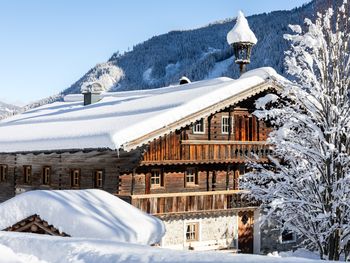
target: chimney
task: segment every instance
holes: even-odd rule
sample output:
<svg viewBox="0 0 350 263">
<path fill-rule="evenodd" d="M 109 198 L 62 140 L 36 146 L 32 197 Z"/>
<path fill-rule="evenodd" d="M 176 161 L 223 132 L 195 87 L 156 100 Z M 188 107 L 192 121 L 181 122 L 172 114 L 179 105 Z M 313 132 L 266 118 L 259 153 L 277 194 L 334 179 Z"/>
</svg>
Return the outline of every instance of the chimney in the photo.
<svg viewBox="0 0 350 263">
<path fill-rule="evenodd" d="M 246 64 L 250 63 L 251 50 L 253 46 L 257 43 L 257 39 L 255 35 L 249 26 L 248 22 L 243 13 L 240 10 L 237 17 L 236 23 L 232 30 L 227 34 L 227 40 L 234 50 L 235 59 L 235 63 L 239 65 L 240 70 L 240 74 L 243 74 L 246 70 Z"/>
<path fill-rule="evenodd" d="M 191 80 L 185 76 L 182 76 L 179 80 L 179 84 L 181 85 L 191 83 Z"/>
<path fill-rule="evenodd" d="M 100 94 L 102 93 L 103 89 L 102 85 L 101 84 L 97 82 L 92 82 L 94 83 L 89 83 L 85 85 L 81 88 L 81 91 L 84 96 L 84 106 L 92 104 L 98 102 L 100 99 Z"/>
</svg>

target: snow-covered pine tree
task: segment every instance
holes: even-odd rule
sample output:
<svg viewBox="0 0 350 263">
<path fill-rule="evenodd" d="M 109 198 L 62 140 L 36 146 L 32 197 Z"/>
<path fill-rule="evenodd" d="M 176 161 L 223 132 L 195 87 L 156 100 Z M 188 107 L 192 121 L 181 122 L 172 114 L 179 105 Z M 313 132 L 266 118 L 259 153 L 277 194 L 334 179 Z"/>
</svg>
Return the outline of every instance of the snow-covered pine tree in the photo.
<svg viewBox="0 0 350 263">
<path fill-rule="evenodd" d="M 349 42 L 350 38 L 349 5 L 345 0 L 341 7 L 326 10 L 323 14 L 319 14 L 315 22 L 306 18 L 304 27 L 290 26 L 295 33 L 284 37 L 291 42 L 291 48 L 286 54 L 285 62 L 288 73 L 294 77 L 294 81 L 285 83 L 285 88 L 278 101 L 276 96 L 271 94 L 257 102 L 262 108 L 255 113 L 258 117 L 267 119 L 275 128 L 268 139 L 274 151 L 270 157 L 274 168 L 268 168 L 256 163 L 253 170 L 242 178 L 241 187 L 251 191 L 251 196 L 260 201 L 267 218 L 277 220 L 282 227 L 296 232 L 307 248 L 319 251 L 321 259 L 339 260 L 342 252 L 347 258 L 350 251 L 350 111 L 350 57 Z"/>
</svg>

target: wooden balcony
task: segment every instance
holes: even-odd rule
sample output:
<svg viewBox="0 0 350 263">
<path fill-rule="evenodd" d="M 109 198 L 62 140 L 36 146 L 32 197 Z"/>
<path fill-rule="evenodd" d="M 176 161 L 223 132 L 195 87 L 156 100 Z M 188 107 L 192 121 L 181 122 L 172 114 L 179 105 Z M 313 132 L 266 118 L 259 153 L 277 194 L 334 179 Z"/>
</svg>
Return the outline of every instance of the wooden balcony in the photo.
<svg viewBox="0 0 350 263">
<path fill-rule="evenodd" d="M 247 191 L 239 190 L 227 190 L 223 191 L 192 192 L 154 194 L 150 194 L 126 196 L 118 196 L 141 210 L 150 214 L 157 215 L 186 213 L 197 212 L 205 212 L 222 211 L 233 210 L 241 208 L 255 207 L 258 205 L 252 202 L 248 203 L 242 196 Z"/>
<path fill-rule="evenodd" d="M 271 153 L 271 146 L 265 141 L 230 141 L 208 140 L 182 140 L 179 146 L 174 154 L 169 155 L 159 149 L 156 154 L 146 156 L 142 162 L 142 165 L 151 165 L 160 163 L 165 164 L 194 163 L 229 163 L 236 162 L 241 163 L 254 156 L 258 156 L 261 162 L 267 162 L 268 160 L 267 156 Z"/>
</svg>

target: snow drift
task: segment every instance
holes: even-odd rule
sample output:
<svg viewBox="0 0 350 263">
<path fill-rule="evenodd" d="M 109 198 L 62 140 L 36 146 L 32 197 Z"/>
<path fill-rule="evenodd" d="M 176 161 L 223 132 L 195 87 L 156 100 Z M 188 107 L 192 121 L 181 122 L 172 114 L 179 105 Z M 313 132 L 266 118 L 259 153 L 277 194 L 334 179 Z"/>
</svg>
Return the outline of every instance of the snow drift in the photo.
<svg viewBox="0 0 350 263">
<path fill-rule="evenodd" d="M 0 229 L 5 229 L 34 214 L 39 215 L 41 218 L 61 231 L 73 237 L 91 238 L 95 238 L 149 245 L 159 242 L 165 232 L 165 228 L 162 222 L 158 219 L 145 213 L 116 197 L 104 191 L 95 189 L 93 190 L 82 190 L 30 191 L 17 196 L 5 202 L 0 204 Z"/>
</svg>

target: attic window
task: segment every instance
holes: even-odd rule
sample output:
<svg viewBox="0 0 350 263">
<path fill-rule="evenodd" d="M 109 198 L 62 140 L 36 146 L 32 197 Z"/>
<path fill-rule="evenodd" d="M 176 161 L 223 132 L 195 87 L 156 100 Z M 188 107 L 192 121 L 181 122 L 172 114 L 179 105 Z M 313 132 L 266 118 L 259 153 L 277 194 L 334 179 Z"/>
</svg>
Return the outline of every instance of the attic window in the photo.
<svg viewBox="0 0 350 263">
<path fill-rule="evenodd" d="M 49 185 L 50 183 L 51 171 L 51 167 L 47 166 L 45 166 L 44 168 L 43 166 L 42 177 L 42 181 L 43 185 Z"/>
<path fill-rule="evenodd" d="M 24 165 L 26 166 L 23 166 L 24 176 L 24 183 L 30 183 L 30 179 L 32 172 L 32 166 L 28 165 Z"/>
<path fill-rule="evenodd" d="M 71 172 L 71 187 L 80 187 L 80 170 L 78 169 L 72 169 Z"/>
<path fill-rule="evenodd" d="M 204 134 L 205 132 L 204 119 L 202 118 L 193 125 L 193 133 L 196 134 Z"/>
<path fill-rule="evenodd" d="M 0 181 L 2 182 L 6 181 L 7 176 L 8 166 L 6 165 L 0 165 Z"/>
</svg>

